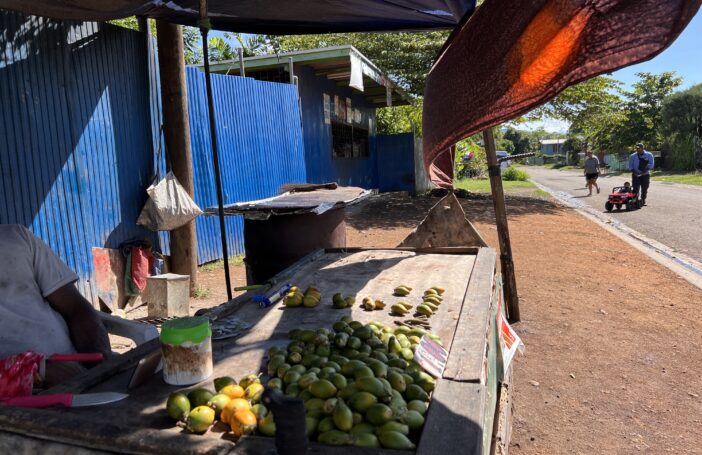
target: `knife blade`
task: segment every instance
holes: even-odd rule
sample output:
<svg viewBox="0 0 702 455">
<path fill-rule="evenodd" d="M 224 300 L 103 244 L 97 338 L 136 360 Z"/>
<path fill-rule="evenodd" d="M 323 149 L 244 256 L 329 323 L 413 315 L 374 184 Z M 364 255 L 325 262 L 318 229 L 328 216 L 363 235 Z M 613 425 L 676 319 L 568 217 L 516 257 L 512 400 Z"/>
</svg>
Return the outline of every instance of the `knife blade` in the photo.
<svg viewBox="0 0 702 455">
<path fill-rule="evenodd" d="M 100 392 L 102 393 L 71 394 L 38 395 L 12 398 L 0 401 L 4 405 L 10 406 L 34 408 L 44 408 L 53 406 L 72 407 L 76 407 L 91 406 L 107 404 L 122 400 L 128 396 L 127 394 L 112 392 Z"/>
</svg>

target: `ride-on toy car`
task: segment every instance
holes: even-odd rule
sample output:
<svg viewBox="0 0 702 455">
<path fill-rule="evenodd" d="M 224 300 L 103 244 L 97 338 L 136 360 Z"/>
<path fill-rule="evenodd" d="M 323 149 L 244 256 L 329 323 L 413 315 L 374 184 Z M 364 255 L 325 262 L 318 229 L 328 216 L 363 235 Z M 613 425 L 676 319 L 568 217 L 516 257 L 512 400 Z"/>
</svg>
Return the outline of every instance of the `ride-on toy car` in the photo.
<svg viewBox="0 0 702 455">
<path fill-rule="evenodd" d="M 642 208 L 643 203 L 638 194 L 632 191 L 631 187 L 621 187 L 614 187 L 608 197 L 608 200 L 605 204 L 605 208 L 608 212 L 613 210 L 615 206 L 619 211 L 624 206 L 627 211 Z"/>
</svg>

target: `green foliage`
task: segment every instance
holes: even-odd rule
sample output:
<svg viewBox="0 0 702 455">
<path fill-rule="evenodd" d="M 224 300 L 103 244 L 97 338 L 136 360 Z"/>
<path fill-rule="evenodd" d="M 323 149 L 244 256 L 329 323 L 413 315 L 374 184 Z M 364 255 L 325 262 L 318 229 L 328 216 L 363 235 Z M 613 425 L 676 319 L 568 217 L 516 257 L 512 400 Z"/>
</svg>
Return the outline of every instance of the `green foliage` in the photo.
<svg viewBox="0 0 702 455">
<path fill-rule="evenodd" d="M 664 101 L 662 111 L 663 132 L 668 138 L 667 148 L 669 152 L 665 162 L 667 167 L 676 170 L 693 170 L 702 167 L 702 83 L 689 89 L 671 96 Z"/>
<path fill-rule="evenodd" d="M 510 166 L 502 172 L 502 179 L 506 181 L 526 181 L 530 178 L 527 172 L 518 168 L 515 166 Z"/>
<path fill-rule="evenodd" d="M 352 45 L 367 57 L 383 71 L 387 73 L 402 87 L 415 96 L 422 96 L 424 89 L 425 79 L 438 53 L 448 36 L 447 30 L 438 32 L 404 32 L 382 33 L 350 33 L 315 35 L 277 36 L 273 38 L 282 52 L 319 48 L 342 45 Z"/>
<path fill-rule="evenodd" d="M 380 108 L 376 110 L 377 130 L 377 134 L 395 134 L 413 132 L 418 136 L 421 136 L 422 128 L 422 109 L 423 101 L 421 97 L 412 105 Z"/>
</svg>

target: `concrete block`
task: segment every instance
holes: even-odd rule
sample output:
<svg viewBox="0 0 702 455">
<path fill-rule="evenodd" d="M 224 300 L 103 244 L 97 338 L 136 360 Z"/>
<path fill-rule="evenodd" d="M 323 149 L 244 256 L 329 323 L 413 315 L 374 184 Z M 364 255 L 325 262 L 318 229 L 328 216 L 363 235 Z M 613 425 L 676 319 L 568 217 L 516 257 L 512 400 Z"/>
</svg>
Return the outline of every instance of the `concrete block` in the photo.
<svg viewBox="0 0 702 455">
<path fill-rule="evenodd" d="M 148 314 L 149 318 L 164 317 L 180 317 L 189 316 L 189 295 L 190 279 L 189 275 L 179 275 L 171 273 L 147 277 L 147 285 L 143 299 L 147 302 Z"/>
</svg>

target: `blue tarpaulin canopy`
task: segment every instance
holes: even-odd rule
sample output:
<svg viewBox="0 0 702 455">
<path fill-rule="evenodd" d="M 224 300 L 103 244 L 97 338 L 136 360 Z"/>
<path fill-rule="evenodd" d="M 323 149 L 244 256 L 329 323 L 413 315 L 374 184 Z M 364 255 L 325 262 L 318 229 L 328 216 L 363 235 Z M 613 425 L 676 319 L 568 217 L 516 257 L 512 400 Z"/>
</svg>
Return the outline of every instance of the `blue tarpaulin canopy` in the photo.
<svg viewBox="0 0 702 455">
<path fill-rule="evenodd" d="M 283 34 L 298 34 L 431 29 L 455 27 L 464 16 L 473 12 L 476 0 L 208 0 L 208 15 L 214 29 L 248 33 Z M 63 19 L 104 21 L 138 15 L 186 25 L 196 25 L 199 15 L 199 0 L 31 0 L 0 0 L 0 8 L 14 10 L 29 14 L 45 16 Z"/>
</svg>

